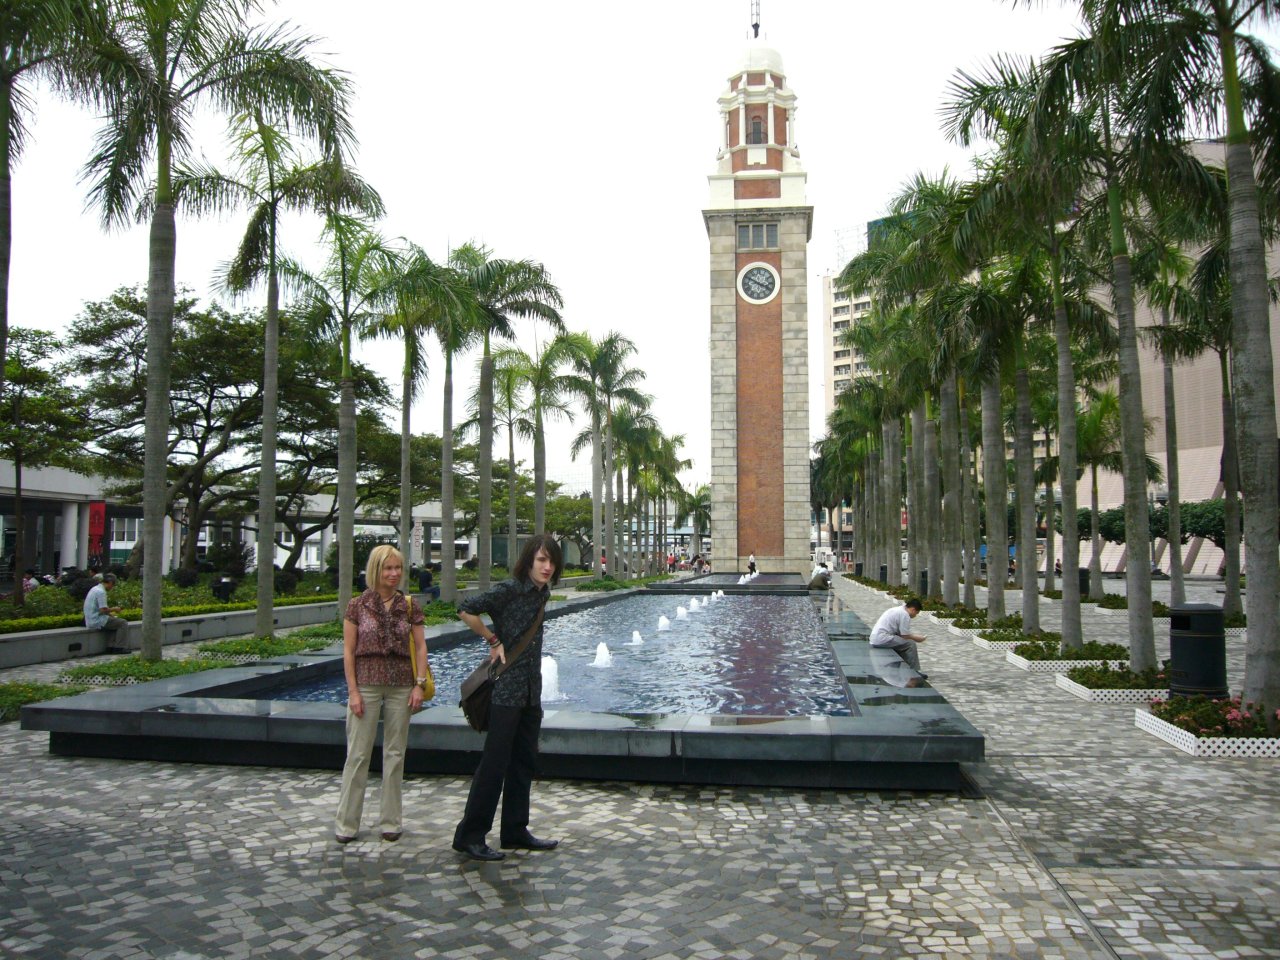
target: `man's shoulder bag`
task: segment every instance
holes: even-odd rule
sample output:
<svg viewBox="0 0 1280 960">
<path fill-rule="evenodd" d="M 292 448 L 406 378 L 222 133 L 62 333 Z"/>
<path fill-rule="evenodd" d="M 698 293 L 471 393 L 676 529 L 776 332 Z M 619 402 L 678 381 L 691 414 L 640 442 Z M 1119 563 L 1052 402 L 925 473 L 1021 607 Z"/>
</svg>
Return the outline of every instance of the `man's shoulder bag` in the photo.
<svg viewBox="0 0 1280 960">
<path fill-rule="evenodd" d="M 489 659 L 475 669 L 462 684 L 460 705 L 470 726 L 478 732 L 487 732 L 489 725 L 490 708 L 494 681 L 523 654 L 542 623 L 545 606 L 545 600 L 531 625 L 522 636 L 503 664 Z"/>
</svg>

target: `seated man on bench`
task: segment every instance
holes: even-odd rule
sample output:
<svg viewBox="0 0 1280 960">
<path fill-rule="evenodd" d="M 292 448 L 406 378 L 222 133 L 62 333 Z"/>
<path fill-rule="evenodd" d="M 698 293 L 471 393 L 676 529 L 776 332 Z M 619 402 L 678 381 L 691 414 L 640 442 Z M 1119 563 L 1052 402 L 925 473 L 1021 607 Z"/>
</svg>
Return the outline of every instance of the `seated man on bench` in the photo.
<svg viewBox="0 0 1280 960">
<path fill-rule="evenodd" d="M 100 629 L 108 632 L 107 653 L 129 652 L 127 633 L 128 621 L 115 616 L 121 608 L 108 605 L 108 591 L 114 588 L 117 578 L 113 573 L 106 573 L 100 582 L 90 590 L 85 599 L 83 608 L 86 627 L 93 629 Z"/>
</svg>

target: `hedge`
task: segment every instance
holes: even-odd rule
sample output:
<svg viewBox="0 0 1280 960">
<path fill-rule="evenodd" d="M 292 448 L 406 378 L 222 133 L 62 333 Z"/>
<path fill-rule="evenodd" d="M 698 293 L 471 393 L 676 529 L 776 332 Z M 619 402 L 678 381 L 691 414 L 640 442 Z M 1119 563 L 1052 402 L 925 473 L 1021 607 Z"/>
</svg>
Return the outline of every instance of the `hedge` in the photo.
<svg viewBox="0 0 1280 960">
<path fill-rule="evenodd" d="M 195 659 L 174 659 L 154 661 L 146 661 L 137 655 L 130 655 L 113 661 L 89 664 L 65 669 L 58 674 L 59 681 L 85 680 L 100 677 L 146 681 L 184 675 L 228 666 L 226 661 Z"/>
<path fill-rule="evenodd" d="M 83 614 L 65 614 L 31 618 L 18 618 L 0 621 L 0 634 L 26 631 L 84 626 Z M 162 607 L 161 617 L 177 617 L 213 613 L 231 612 L 256 609 L 256 602 L 238 602 L 226 604 L 210 604 Z M 337 600 L 337 593 L 305 597 L 291 597 L 275 598 L 273 608 L 313 603 L 333 602 Z M 123 619 L 133 621 L 142 620 L 142 609 L 126 609 L 117 614 Z"/>
<path fill-rule="evenodd" d="M 73 686 L 20 681 L 14 682 L 0 683 L 0 722 L 6 722 L 18 719 L 22 705 L 83 693 L 90 688 L 83 686 Z"/>
</svg>

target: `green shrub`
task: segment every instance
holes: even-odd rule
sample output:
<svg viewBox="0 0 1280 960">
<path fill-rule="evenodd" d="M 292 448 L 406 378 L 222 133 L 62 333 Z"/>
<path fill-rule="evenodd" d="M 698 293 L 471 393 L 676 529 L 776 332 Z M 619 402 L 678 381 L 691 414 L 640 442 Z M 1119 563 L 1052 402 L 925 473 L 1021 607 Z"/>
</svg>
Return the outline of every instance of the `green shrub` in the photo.
<svg viewBox="0 0 1280 960">
<path fill-rule="evenodd" d="M 1240 697 L 1215 700 L 1200 695 L 1193 697 L 1171 697 L 1166 700 L 1154 700 L 1151 704 L 1152 715 L 1201 737 L 1269 737 L 1266 725 L 1268 712 L 1262 705 L 1249 702 L 1242 704 Z M 1276 711 L 1276 716 L 1280 717 L 1280 711 Z"/>
<path fill-rule="evenodd" d="M 55 586 L 39 586 L 25 595 L 24 606 L 16 608 L 8 601 L 0 605 L 0 615 L 25 619 L 50 616 L 82 614 L 83 601 L 77 602 L 66 588 Z"/>
<path fill-rule="evenodd" d="M 1170 616 L 1170 610 L 1168 605 L 1159 600 L 1152 599 L 1152 613 L 1153 617 L 1164 617 L 1166 618 Z"/>
<path fill-rule="evenodd" d="M 1067 671 L 1066 676 L 1073 681 L 1083 686 L 1094 689 L 1168 689 L 1169 685 L 1167 667 L 1155 668 L 1136 673 L 1127 666 L 1112 668 L 1107 662 L 1099 666 L 1086 666 L 1074 667 Z"/>
<path fill-rule="evenodd" d="M 1061 600 L 1063 595 L 1063 591 L 1056 589 L 1047 589 L 1042 591 L 1042 596 L 1048 599 L 1057 600 Z"/>
<path fill-rule="evenodd" d="M 1247 619 L 1245 613 L 1238 613 L 1224 617 L 1224 628 L 1247 628 Z"/>
<path fill-rule="evenodd" d="M 988 622 L 985 615 L 977 616 L 959 617 L 952 621 L 952 625 L 960 629 L 983 629 L 988 627 Z"/>
<path fill-rule="evenodd" d="M 1013 653 L 1031 661 L 1111 660 L 1127 660 L 1129 655 L 1128 649 L 1119 644 L 1091 641 L 1084 643 L 1081 648 L 1068 651 L 1065 655 L 1061 652 L 1061 635 L 1056 633 L 1045 632 L 1040 638 L 1015 647 Z"/>
<path fill-rule="evenodd" d="M 935 618 L 943 619 L 970 618 L 980 618 L 985 621 L 986 615 L 984 610 L 964 607 L 964 605 L 948 606 L 944 603 L 934 607 L 927 607 Z"/>
<path fill-rule="evenodd" d="M 182 568 L 178 568 L 167 574 L 167 579 L 175 585 L 182 588 L 190 588 L 195 586 L 200 580 L 200 574 L 193 570 Z"/>
<path fill-rule="evenodd" d="M 83 614 L 53 616 L 14 618 L 6 620 L 0 620 L 0 634 L 78 626 L 84 626 Z"/>
<path fill-rule="evenodd" d="M 1099 607 L 1104 609 L 1121 610 L 1127 609 L 1127 596 L 1116 594 L 1105 594 L 1097 603 Z"/>
<path fill-rule="evenodd" d="M 998 629 L 1013 629 L 1021 631 L 1023 625 L 1022 614 L 1018 612 L 999 618 L 992 622 L 992 627 Z"/>
<path fill-rule="evenodd" d="M 65 669 L 58 674 L 59 680 L 83 680 L 96 677 L 104 677 L 121 680 L 126 679 L 145 681 L 177 676 L 225 667 L 225 661 L 197 659 L 171 659 L 152 662 L 145 661 L 138 655 L 130 655 L 113 661 L 83 665 Z"/>
<path fill-rule="evenodd" d="M 20 681 L 15 682 L 0 683 L 0 723 L 18 719 L 22 705 L 83 693 L 90 688 L 79 685 L 58 685 Z"/>
<path fill-rule="evenodd" d="M 605 577 L 587 580 L 586 582 L 576 585 L 574 589 L 578 591 L 610 591 L 627 588 L 627 584 L 616 581 L 611 577 L 607 575 Z"/>
</svg>

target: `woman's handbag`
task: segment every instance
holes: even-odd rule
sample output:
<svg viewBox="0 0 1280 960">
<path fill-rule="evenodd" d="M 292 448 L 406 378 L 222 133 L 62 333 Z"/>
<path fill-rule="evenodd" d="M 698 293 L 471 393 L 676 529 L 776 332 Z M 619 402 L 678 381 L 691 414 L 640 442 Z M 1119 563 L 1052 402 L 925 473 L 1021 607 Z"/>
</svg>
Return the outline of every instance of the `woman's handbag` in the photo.
<svg viewBox="0 0 1280 960">
<path fill-rule="evenodd" d="M 545 605 L 545 600 L 534 621 L 522 636 L 504 664 L 488 659 L 471 674 L 462 684 L 460 705 L 470 726 L 479 733 L 488 731 L 492 692 L 495 680 L 523 654 L 542 622 Z"/>
<path fill-rule="evenodd" d="M 420 670 L 416 660 L 416 647 L 413 634 L 413 626 L 411 625 L 408 631 L 409 652 L 414 678 L 421 676 L 425 677 L 425 681 L 422 685 L 423 695 L 423 702 L 431 700 L 435 693 L 435 684 L 429 661 L 425 662 Z"/>
</svg>

